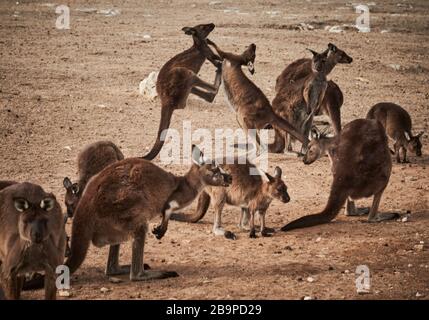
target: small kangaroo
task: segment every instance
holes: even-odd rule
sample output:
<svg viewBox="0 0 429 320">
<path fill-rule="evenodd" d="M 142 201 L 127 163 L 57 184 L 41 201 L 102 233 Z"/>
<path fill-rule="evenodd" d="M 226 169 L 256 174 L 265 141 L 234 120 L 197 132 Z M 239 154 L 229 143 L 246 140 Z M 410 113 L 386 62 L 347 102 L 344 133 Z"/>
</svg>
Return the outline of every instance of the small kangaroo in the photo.
<svg viewBox="0 0 429 320">
<path fill-rule="evenodd" d="M 288 133 L 300 141 L 305 145 L 308 143 L 308 139 L 303 134 L 287 121 L 278 116 L 274 111 L 270 103 L 265 95 L 244 73 L 241 66 L 246 65 L 252 75 L 255 71 L 254 67 L 256 44 L 251 44 L 241 55 L 225 52 L 220 49 L 211 41 L 207 39 L 207 43 L 215 48 L 219 55 L 223 59 L 222 70 L 222 81 L 228 103 L 237 111 L 237 120 L 240 126 L 246 133 L 250 129 L 263 129 L 272 127 L 282 132 Z M 258 134 L 256 137 L 256 142 L 259 148 L 260 143 Z"/>
<path fill-rule="evenodd" d="M 422 146 L 420 139 L 424 132 L 421 132 L 415 136 L 412 135 L 412 121 L 408 112 L 400 106 L 393 103 L 384 102 L 373 105 L 367 114 L 366 119 L 376 119 L 382 124 L 385 129 L 387 134 L 394 142 L 394 150 L 397 163 L 401 163 L 400 154 L 402 149 L 403 156 L 402 163 L 408 163 L 407 157 L 407 151 L 408 151 L 420 157 L 423 154 L 421 150 Z"/>
<path fill-rule="evenodd" d="M 319 115 L 322 112 L 330 117 L 330 119 L 336 135 L 341 131 L 341 116 L 340 109 L 343 103 L 343 96 L 342 92 L 336 83 L 330 80 L 323 100 L 322 101 L 320 111 L 322 111 L 315 115 Z M 287 66 L 278 77 L 276 81 L 275 91 L 279 93 L 285 88 L 310 74 L 312 67 L 312 59 L 304 58 L 302 59 L 298 59 Z M 326 75 L 330 74 L 330 73 L 337 64 L 350 64 L 354 60 L 346 53 L 330 42 L 328 45 L 328 50 L 329 50 L 325 67 Z"/>
<path fill-rule="evenodd" d="M 162 135 L 163 131 L 169 128 L 170 123 L 173 112 L 177 109 L 184 109 L 190 92 L 211 103 L 214 99 L 218 91 L 221 81 L 221 64 L 220 59 L 209 47 L 206 42 L 207 37 L 215 27 L 214 23 L 198 25 L 194 27 L 185 27 L 181 30 L 187 35 L 192 35 L 194 43 L 191 48 L 171 58 L 161 69 L 157 78 L 156 89 L 161 101 L 161 117 L 158 131 L 156 141 L 150 152 L 143 157 L 145 160 L 152 160 L 158 155 L 164 143 L 164 140 Z M 217 68 L 214 86 L 200 79 L 197 75 L 206 59 L 207 59 Z"/>
<path fill-rule="evenodd" d="M 63 184 L 66 190 L 65 202 L 68 217 L 72 217 L 84 189 L 90 178 L 112 163 L 124 159 L 124 156 L 120 149 L 112 142 L 108 141 L 98 141 L 87 146 L 80 152 L 77 159 L 79 180 L 74 184 L 68 177 L 64 177 Z"/>
<path fill-rule="evenodd" d="M 314 51 L 309 49 L 313 53 L 311 73 L 279 91 L 273 101 L 273 109 L 279 116 L 287 120 L 297 128 L 300 128 L 302 134 L 307 137 L 309 135 L 313 122 L 314 115 L 318 113 L 327 88 L 326 69 L 327 56 L 329 49 L 320 54 Z M 284 149 L 284 140 L 288 137 L 288 151 L 292 151 L 292 142 L 293 138 L 288 134 L 281 136 L 283 134 L 276 129 L 276 135 L 274 143 L 269 145 L 270 152 L 282 152 Z"/>
<path fill-rule="evenodd" d="M 322 137 L 311 140 L 303 160 L 305 164 L 310 164 L 318 159 L 326 153 L 330 156 L 333 179 L 329 198 L 325 209 L 320 213 L 302 217 L 289 223 L 282 227 L 281 231 L 288 231 L 293 229 L 313 226 L 329 222 L 335 218 L 348 198 L 347 215 L 361 215 L 365 210 L 356 210 L 353 200 L 374 196 L 368 219 L 369 222 L 377 222 L 397 217 L 398 213 L 378 213 L 378 209 L 382 195 L 388 183 L 391 174 L 392 164 L 386 136 L 383 126 L 377 120 L 357 119 L 345 125 L 339 136 L 331 138 Z"/>
<path fill-rule="evenodd" d="M 71 256 L 65 261 L 71 273 L 75 272 L 84 261 L 91 241 L 97 247 L 110 245 L 106 274 L 113 275 L 129 273 L 131 281 L 140 281 L 178 276 L 176 272 L 144 270 L 143 265 L 143 255 L 146 236 L 149 221 L 162 214 L 163 218 L 161 224 L 152 231 L 159 239 L 164 235 L 170 215 L 175 211 L 189 205 L 203 189 L 205 185 L 226 186 L 231 182 L 231 177 L 222 173 L 219 167 L 213 163 L 205 163 L 202 152 L 194 145 L 192 151 L 193 164 L 188 172 L 183 176 L 177 176 L 165 171 L 149 161 L 139 158 L 130 158 L 113 163 L 104 169 L 90 180 L 83 193 L 75 212 L 72 228 L 71 247 Z M 119 266 L 119 244 L 129 239 L 133 237 L 132 252 L 132 266 Z"/>
<path fill-rule="evenodd" d="M 44 271 L 45 275 L 44 281 L 45 293 L 45 299 L 56 299 L 56 267 L 63 264 L 66 240 L 66 236 L 63 222 L 64 218 L 61 208 L 54 195 L 46 192 L 38 185 L 25 182 L 12 184 L 0 191 L 0 277 L 6 299 L 19 299 L 26 272 L 28 273 Z"/>
<path fill-rule="evenodd" d="M 270 235 L 273 230 L 265 226 L 265 214 L 271 202 L 274 198 L 286 203 L 291 200 L 287 191 L 287 187 L 281 177 L 282 173 L 282 169 L 276 166 L 274 176 L 267 174 L 256 168 L 256 166 L 248 162 L 245 164 L 239 164 L 236 160 L 233 164 L 226 164 L 222 166 L 225 171 L 231 174 L 232 178 L 232 184 L 226 188 L 219 188 L 207 186 L 201 194 L 199 198 L 197 210 L 194 215 L 173 214 L 171 218 L 173 220 L 192 222 L 196 222 L 203 218 L 208 209 L 212 198 L 215 211 L 213 230 L 214 235 L 222 235 L 229 239 L 236 239 L 236 235 L 229 231 L 225 231 L 221 226 L 221 217 L 223 208 L 225 204 L 236 206 L 241 208 L 241 215 L 239 223 L 239 227 L 243 230 L 250 214 L 250 238 L 256 238 L 256 234 L 254 220 L 255 213 L 259 213 L 261 236 L 265 237 Z M 250 168 L 255 168 L 262 174 L 258 175 L 250 175 Z"/>
</svg>

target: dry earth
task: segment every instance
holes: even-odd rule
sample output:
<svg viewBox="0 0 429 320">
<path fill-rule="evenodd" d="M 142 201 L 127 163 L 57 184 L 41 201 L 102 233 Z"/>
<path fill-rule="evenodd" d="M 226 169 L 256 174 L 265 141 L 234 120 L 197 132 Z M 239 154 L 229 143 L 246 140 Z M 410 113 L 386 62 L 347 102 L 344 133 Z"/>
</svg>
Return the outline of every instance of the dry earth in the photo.
<svg viewBox="0 0 429 320">
<path fill-rule="evenodd" d="M 208 1 L 68 1 L 71 9 L 71 30 L 55 29 L 55 4 L 30 1 L 1 1 L 0 6 L 0 136 L 1 178 L 40 183 L 63 201 L 62 180 L 64 176 L 76 177 L 76 155 L 86 144 L 102 139 L 109 139 L 117 143 L 128 157 L 142 155 L 153 143 L 159 120 L 159 101 L 149 102 L 138 94 L 138 83 L 152 71 L 157 70 L 172 56 L 190 46 L 192 40 L 180 31 L 182 27 L 208 22 L 217 24 L 210 38 L 229 51 L 240 52 L 253 41 L 257 46 L 256 73 L 252 78 L 271 100 L 274 96 L 275 78 L 289 62 L 308 55 L 304 48 L 323 49 L 332 41 L 354 58 L 352 65 L 338 66 L 331 75 L 344 91 L 343 124 L 365 115 L 370 106 L 381 101 L 392 101 L 404 106 L 412 115 L 415 131 L 425 130 L 423 158 L 411 157 L 411 164 L 394 164 L 391 180 L 382 201 L 381 210 L 411 212 L 409 222 L 365 223 L 365 218 L 348 218 L 341 215 L 331 224 L 285 233 L 277 233 L 271 238 L 250 239 L 235 226 L 240 211 L 236 208 L 225 208 L 224 226 L 240 236 L 235 242 L 211 235 L 212 209 L 199 224 L 171 223 L 165 237 L 159 242 L 150 234 L 145 257 L 152 268 L 176 270 L 180 278 L 142 283 L 130 283 L 125 277 L 123 283 L 113 284 L 103 274 L 107 250 L 91 247 L 87 260 L 72 280 L 72 299 L 299 299 L 306 296 L 322 299 L 429 299 L 429 262 L 428 149 L 429 19 L 429 3 L 424 0 L 377 1 L 370 3 L 372 31 L 368 33 L 359 33 L 349 28 L 343 33 L 329 33 L 324 26 L 353 24 L 357 16 L 350 1 L 219 1 L 210 5 Z M 295 218 L 321 210 L 326 203 L 331 181 L 329 161 L 325 158 L 307 167 L 296 157 L 285 155 L 270 155 L 270 171 L 277 165 L 283 168 L 292 201 L 285 205 L 274 201 L 266 217 L 269 225 L 278 228 Z M 185 110 L 175 111 L 172 127 L 180 130 L 184 119 L 191 119 L 193 128 L 238 128 L 221 92 L 212 105 L 191 96 Z M 358 296 L 355 285 L 357 265 L 367 265 L 371 273 L 371 293 Z M 120 15 L 110 17 L 79 9 L 120 9 Z M 210 82 L 214 77 L 214 68 L 207 62 L 200 76 Z M 188 166 L 160 165 L 176 173 L 184 173 Z M 124 263 L 130 261 L 130 247 L 128 243 L 120 256 Z M 24 298 L 42 298 L 42 291 L 24 293 Z M 300 22 L 314 26 L 315 30 L 297 30 Z M 415 247 L 422 241 L 426 244 L 422 251 Z M 368 205 L 370 200 L 362 200 L 359 205 Z M 101 287 L 109 288 L 109 292 L 101 293 Z"/>
</svg>

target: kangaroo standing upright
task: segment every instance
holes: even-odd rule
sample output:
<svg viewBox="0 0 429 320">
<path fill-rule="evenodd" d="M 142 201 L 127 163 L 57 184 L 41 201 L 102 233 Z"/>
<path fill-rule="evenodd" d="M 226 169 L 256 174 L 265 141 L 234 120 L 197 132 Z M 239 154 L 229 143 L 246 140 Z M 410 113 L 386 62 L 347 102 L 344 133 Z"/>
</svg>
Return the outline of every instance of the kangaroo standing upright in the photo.
<svg viewBox="0 0 429 320">
<path fill-rule="evenodd" d="M 29 183 L 14 183 L 0 191 L 0 271 L 1 286 L 3 287 L 6 299 L 19 299 L 26 273 L 44 271 L 45 299 L 56 299 L 56 268 L 63 263 L 65 249 L 66 237 L 63 223 L 64 219 L 61 209 L 53 194 L 45 192 L 40 186 Z"/>
<path fill-rule="evenodd" d="M 401 163 L 400 154 L 402 149 L 403 157 L 402 162 L 405 163 L 409 162 L 407 159 L 407 150 L 412 153 L 416 154 L 417 156 L 421 156 L 422 154 L 421 150 L 422 146 L 420 139 L 424 132 L 421 132 L 415 136 L 412 133 L 412 123 L 410 115 L 407 111 L 397 104 L 384 102 L 385 103 L 379 103 L 371 107 L 366 117 L 368 119 L 376 119 L 382 124 L 385 129 L 387 134 L 394 142 L 394 147 L 397 163 Z"/>
<path fill-rule="evenodd" d="M 248 162 L 244 164 L 240 164 L 235 161 L 234 164 L 226 164 L 222 165 L 226 172 L 230 173 L 232 177 L 232 182 L 230 186 L 226 188 L 219 188 L 207 186 L 200 195 L 196 212 L 192 215 L 176 214 L 172 215 L 173 220 L 192 222 L 196 222 L 203 218 L 208 209 L 211 200 L 215 211 L 213 230 L 214 235 L 223 235 L 227 238 L 235 240 L 235 236 L 232 232 L 224 230 L 221 225 L 221 217 L 223 208 L 225 204 L 241 207 L 241 215 L 239 223 L 239 227 L 244 229 L 245 225 L 245 220 L 250 217 L 250 237 L 255 239 L 256 235 L 254 221 L 254 215 L 258 212 L 260 220 L 260 234 L 265 237 L 270 235 L 270 229 L 265 226 L 265 215 L 271 202 L 274 198 L 286 203 L 290 201 L 286 185 L 282 179 L 282 170 L 278 167 L 275 168 L 274 176 L 265 173 L 258 169 L 261 175 L 254 175 L 250 174 L 252 168 L 256 168 L 256 166 Z"/>
<path fill-rule="evenodd" d="M 327 88 L 326 67 L 328 50 L 320 54 L 312 50 L 313 57 L 311 61 L 311 72 L 307 75 L 296 82 L 279 91 L 274 99 L 272 104 L 275 112 L 281 117 L 287 120 L 297 128 L 299 128 L 304 136 L 308 137 L 310 131 L 313 123 L 313 116 L 318 113 Z M 286 137 L 288 137 L 288 151 L 292 151 L 292 138 L 289 134 L 285 134 L 276 130 L 274 143 L 269 145 L 270 152 L 283 152 Z"/>
<path fill-rule="evenodd" d="M 156 89 L 161 101 L 161 117 L 157 137 L 155 143 L 150 152 L 143 157 L 145 160 L 151 160 L 157 156 L 165 142 L 162 136 L 163 131 L 169 128 L 172 115 L 174 110 L 185 108 L 188 97 L 190 93 L 194 94 L 209 102 L 213 101 L 218 91 L 221 81 L 221 65 L 220 58 L 213 53 L 206 43 L 206 38 L 215 27 L 213 23 L 198 25 L 194 27 L 184 27 L 182 30 L 188 35 L 192 35 L 194 43 L 191 48 L 171 58 L 161 69 L 157 77 Z M 213 63 L 217 68 L 214 86 L 200 79 L 197 75 L 206 59 Z"/>
<path fill-rule="evenodd" d="M 98 141 L 87 146 L 80 152 L 77 159 L 78 167 L 78 172 L 79 178 L 78 182 L 74 183 L 67 177 L 64 178 L 63 183 L 66 190 L 65 201 L 68 216 L 72 217 L 82 194 L 82 193 L 91 177 L 95 175 L 112 163 L 124 159 L 124 155 L 114 143 L 109 141 Z"/>
<path fill-rule="evenodd" d="M 322 112 L 330 117 L 330 119 L 335 132 L 337 135 L 341 130 L 341 116 L 340 109 L 343 103 L 343 96 L 342 92 L 338 86 L 334 81 L 329 80 L 325 95 L 322 101 L 320 111 L 322 111 L 315 115 L 319 115 Z M 311 59 L 303 58 L 295 61 L 288 65 L 277 78 L 275 89 L 277 93 L 278 93 L 311 73 L 312 65 Z M 326 61 L 325 70 L 327 76 L 329 74 L 337 64 L 350 64 L 353 60 L 348 54 L 333 44 L 329 42 L 328 47 L 329 52 Z"/>
<path fill-rule="evenodd" d="M 208 44 L 213 46 L 223 60 L 222 67 L 222 82 L 228 102 L 234 109 L 237 113 L 237 120 L 242 129 L 247 132 L 250 129 L 264 129 L 270 126 L 282 132 L 289 133 L 304 144 L 308 144 L 308 139 L 292 125 L 287 121 L 278 116 L 274 111 L 269 101 L 264 94 L 244 73 L 242 69 L 243 65 L 248 67 L 249 71 L 253 74 L 255 57 L 256 45 L 252 44 L 240 55 L 236 55 L 232 53 L 225 52 L 220 49 L 211 41 L 207 40 Z M 259 138 L 256 134 L 256 141 L 259 145 Z"/>
<path fill-rule="evenodd" d="M 388 183 L 391 174 L 392 164 L 390 153 L 387 142 L 387 138 L 383 126 L 377 120 L 356 119 L 345 126 L 339 136 L 311 140 L 303 160 L 305 164 L 309 164 L 318 159 L 327 152 L 331 161 L 331 168 L 333 175 L 333 180 L 327 205 L 323 211 L 319 213 L 302 217 L 287 224 L 280 230 L 285 231 L 327 223 L 334 219 L 348 198 L 347 212 L 351 215 L 356 214 L 353 200 L 373 196 L 373 202 L 369 213 L 368 222 L 376 222 L 397 217 L 397 213 L 378 213 L 378 209 L 382 195 Z"/>
<path fill-rule="evenodd" d="M 109 251 L 106 275 L 129 273 L 131 281 L 140 281 L 178 276 L 175 272 L 144 270 L 143 265 L 143 255 L 146 236 L 149 221 L 162 214 L 163 218 L 161 225 L 154 229 L 156 236 L 160 239 L 166 231 L 168 220 L 173 212 L 190 204 L 202 190 L 206 184 L 221 186 L 227 186 L 230 182 L 230 177 L 222 173 L 218 166 L 212 163 L 205 163 L 201 152 L 194 146 L 192 152 L 193 165 L 185 176 L 177 176 L 165 171 L 149 161 L 138 158 L 131 158 L 113 163 L 91 179 L 87 185 L 76 209 L 72 226 L 71 249 L 71 256 L 65 261 L 71 273 L 75 272 L 84 261 L 91 241 L 97 247 L 108 245 L 112 247 L 133 238 L 131 267 L 125 266 L 119 266 L 117 251 Z"/>
</svg>

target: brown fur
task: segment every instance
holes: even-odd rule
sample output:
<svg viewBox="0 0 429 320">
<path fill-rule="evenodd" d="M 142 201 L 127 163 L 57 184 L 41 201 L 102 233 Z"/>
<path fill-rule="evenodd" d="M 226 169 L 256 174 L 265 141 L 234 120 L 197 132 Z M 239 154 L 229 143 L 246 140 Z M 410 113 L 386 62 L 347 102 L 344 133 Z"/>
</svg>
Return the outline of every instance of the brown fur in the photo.
<svg viewBox="0 0 429 320">
<path fill-rule="evenodd" d="M 135 158 L 126 159 L 110 165 L 90 180 L 77 207 L 72 228 L 71 247 L 71 255 L 66 262 L 72 272 L 76 271 L 84 260 L 91 241 L 97 247 L 111 245 L 108 261 L 108 267 L 106 273 L 123 273 L 128 272 L 132 281 L 158 279 L 177 275 L 176 273 L 148 270 L 143 270 L 143 259 L 144 245 L 149 221 L 163 214 L 163 220 L 160 226 L 153 230 L 159 239 L 166 231 L 168 219 L 173 211 L 189 205 L 206 184 L 223 186 L 228 183 L 216 165 L 194 159 L 202 159 L 202 155 L 195 146 L 193 152 L 194 163 L 185 176 L 176 176 L 143 159 Z M 113 247 L 129 239 L 133 238 L 132 263 L 130 270 L 120 268 L 117 260 L 118 251 L 112 254 Z M 116 266 L 110 271 L 109 266 Z"/>
<path fill-rule="evenodd" d="M 246 131 L 250 129 L 263 129 L 271 126 L 280 131 L 290 134 L 300 141 L 307 145 L 308 139 L 304 136 L 292 125 L 287 121 L 275 114 L 271 105 L 264 93 L 245 75 L 242 69 L 242 65 L 247 65 L 253 73 L 253 65 L 255 58 L 256 45 L 252 44 L 247 48 L 243 54 L 237 55 L 220 50 L 214 43 L 208 40 L 208 44 L 214 46 L 220 56 L 224 61 L 222 65 L 222 75 L 223 85 L 228 101 L 237 113 L 237 120 L 242 129 Z M 258 144 L 260 138 L 256 137 Z"/>
<path fill-rule="evenodd" d="M 151 160 L 157 156 L 163 146 L 164 140 L 161 133 L 169 127 L 172 115 L 174 110 L 185 108 L 188 96 L 192 93 L 210 102 L 214 100 L 221 82 L 220 73 L 220 69 L 221 65 L 219 61 L 220 58 L 213 53 L 206 43 L 206 39 L 209 34 L 214 28 L 214 24 L 207 24 L 205 25 L 198 25 L 192 28 L 186 27 L 182 29 L 187 35 L 192 35 L 194 43 L 191 48 L 171 58 L 161 69 L 157 78 L 156 89 L 161 101 L 161 116 L 159 128 L 157 135 L 156 141 L 150 152 L 143 157 L 145 160 Z M 216 73 L 215 84 L 212 85 L 200 79 L 197 74 L 202 66 L 206 59 L 213 63 L 218 69 Z"/>
<path fill-rule="evenodd" d="M 422 145 L 420 139 L 424 132 L 420 132 L 417 136 L 413 136 L 412 131 L 412 121 L 408 112 L 400 106 L 393 103 L 383 102 L 375 105 L 370 109 L 366 117 L 368 119 L 376 119 L 382 124 L 385 129 L 387 134 L 394 142 L 394 146 L 397 162 L 401 163 L 400 155 L 401 149 L 403 153 L 402 163 L 409 162 L 406 156 L 408 151 L 419 156 L 423 155 L 421 151 Z"/>
<path fill-rule="evenodd" d="M 304 83 L 303 79 L 309 75 L 312 71 L 312 59 L 304 58 L 295 61 L 288 65 L 282 72 L 277 79 L 275 89 L 277 93 L 273 107 L 276 112 L 281 115 L 287 113 L 288 105 L 294 105 L 294 99 L 303 100 L 298 96 L 294 96 L 293 92 L 300 89 Z M 330 80 L 327 84 L 326 92 L 320 106 L 320 110 L 314 115 L 319 115 L 323 113 L 329 116 L 336 135 L 341 131 L 341 114 L 340 109 L 343 103 L 343 96 L 342 92 L 336 83 Z M 350 63 L 354 60 L 343 51 L 339 49 L 333 44 L 328 44 L 329 51 L 327 59 L 326 70 L 326 76 L 330 73 L 337 63 L 341 64 Z M 286 137 L 283 137 L 276 131 L 275 140 L 275 144 L 270 146 L 270 151 L 279 153 L 284 151 L 286 145 L 285 140 Z M 282 101 L 289 102 L 289 104 L 282 103 Z"/>
<path fill-rule="evenodd" d="M 248 162 L 245 164 L 239 164 L 236 160 L 233 164 L 225 164 L 221 167 L 232 175 L 232 183 L 229 187 L 223 188 L 216 188 L 207 186 L 200 195 L 197 210 L 193 215 L 176 214 L 172 216 L 173 220 L 196 222 L 203 218 L 208 209 L 211 199 L 215 212 L 215 218 L 213 228 L 214 235 L 223 235 L 228 238 L 235 239 L 235 235 L 231 231 L 226 231 L 221 228 L 221 216 L 223 208 L 225 204 L 240 207 L 242 210 L 239 227 L 245 228 L 245 220 L 250 213 L 250 237 L 256 237 L 255 231 L 254 220 L 255 213 L 259 213 L 261 226 L 260 231 L 262 236 L 269 236 L 268 228 L 265 227 L 265 214 L 272 200 L 275 198 L 285 203 L 290 201 L 286 186 L 281 177 L 281 169 L 277 166 L 274 176 L 265 173 L 268 181 L 259 175 L 250 174 L 251 168 L 256 169 L 254 165 Z"/>
<path fill-rule="evenodd" d="M 332 162 L 333 181 L 328 202 L 324 210 L 320 213 L 302 217 L 284 226 L 281 231 L 286 231 L 298 228 L 308 227 L 329 222 L 334 219 L 348 198 L 352 200 L 374 196 L 373 202 L 368 219 L 370 221 L 381 221 L 382 217 L 378 212 L 378 208 L 381 198 L 390 178 L 392 164 L 387 141 L 387 137 L 381 123 L 375 120 L 357 119 L 346 125 L 339 136 L 332 138 L 315 139 L 311 141 L 303 163 L 310 164 L 327 152 Z"/>
<path fill-rule="evenodd" d="M 45 271 L 45 299 L 56 299 L 56 276 L 55 271 L 57 266 L 63 264 L 66 238 L 63 222 L 64 218 L 60 207 L 53 194 L 45 192 L 40 186 L 29 183 L 16 183 L 0 191 L 0 260 L 1 282 L 7 299 L 19 299 L 25 274 L 31 272 Z"/>
<path fill-rule="evenodd" d="M 124 159 L 124 156 L 120 149 L 112 142 L 108 141 L 98 141 L 87 146 L 80 152 L 77 159 L 78 167 L 78 181 L 74 183 L 67 177 L 64 179 L 63 184 L 66 190 L 65 201 L 68 216 L 72 217 L 75 210 L 85 187 L 90 178 L 112 163 Z"/>
</svg>

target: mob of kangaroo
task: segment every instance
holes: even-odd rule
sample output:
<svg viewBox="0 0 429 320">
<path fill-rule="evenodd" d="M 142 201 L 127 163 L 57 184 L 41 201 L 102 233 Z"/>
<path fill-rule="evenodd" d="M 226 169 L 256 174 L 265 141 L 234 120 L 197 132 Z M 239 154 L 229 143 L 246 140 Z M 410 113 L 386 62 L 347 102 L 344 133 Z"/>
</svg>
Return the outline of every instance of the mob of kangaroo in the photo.
<svg viewBox="0 0 429 320">
<path fill-rule="evenodd" d="M 255 72 L 256 56 L 256 45 L 252 43 L 239 52 L 234 53 L 208 38 L 215 28 L 213 23 L 181 28 L 192 42 L 190 48 L 174 56 L 161 67 L 156 84 L 160 107 L 159 130 L 153 137 L 155 142 L 147 154 L 126 157 L 115 143 L 110 141 L 97 141 L 84 146 L 77 156 L 77 180 L 67 177 L 61 181 L 65 191 L 65 214 L 54 195 L 39 185 L 24 181 L 15 181 L 10 177 L 0 181 L 0 297 L 19 300 L 23 289 L 44 287 L 46 299 L 56 299 L 55 272 L 58 265 L 66 265 L 72 274 L 77 271 L 85 261 L 91 243 L 96 247 L 109 246 L 105 268 L 105 276 L 127 275 L 130 281 L 144 281 L 177 277 L 178 273 L 173 270 L 154 270 L 144 263 L 149 231 L 159 240 L 166 234 L 170 220 L 197 224 L 206 215 L 211 204 L 214 210 L 213 235 L 239 241 L 239 234 L 222 227 L 222 211 L 226 204 L 239 208 L 238 229 L 247 232 L 249 238 L 276 236 L 285 236 L 280 232 L 330 223 L 344 207 L 346 216 L 368 216 L 367 222 L 375 223 L 398 218 L 398 212 L 379 212 L 380 203 L 392 173 L 392 153 L 398 164 L 411 161 L 407 153 L 421 157 L 423 130 L 416 134 L 413 130 L 411 117 L 404 107 L 391 102 L 380 102 L 369 108 L 365 119 L 355 119 L 342 127 L 340 110 L 345 99 L 339 85 L 328 78 L 336 65 L 353 63 L 352 57 L 331 42 L 320 51 L 310 50 L 312 57 L 303 57 L 287 65 L 275 80 L 275 96 L 272 103 L 251 78 Z M 306 165 L 318 165 L 317 159 L 328 156 L 331 164 L 332 181 L 329 197 L 323 211 L 311 214 L 303 213 L 301 217 L 282 226 L 267 227 L 265 219 L 272 200 L 285 204 L 295 200 L 289 196 L 288 189 L 299 190 L 301 186 L 288 184 L 286 166 L 273 168 L 266 172 L 246 155 L 245 161 L 240 163 L 237 157 L 230 164 L 223 158 L 205 156 L 199 146 L 192 144 L 189 170 L 183 175 L 176 175 L 151 162 L 161 151 L 174 110 L 185 108 L 190 93 L 211 104 L 222 86 L 226 103 L 231 106 L 231 112 L 223 117 L 235 117 L 238 125 L 247 134 L 249 130 L 273 130 L 274 142 L 264 146 L 258 133 L 251 142 L 258 151 L 285 154 L 285 149 L 291 153 L 295 139 L 302 145 L 297 154 L 302 158 L 302 174 L 305 175 Z M 213 84 L 201 79 L 198 74 L 207 59 L 214 67 L 215 78 Z M 132 240 L 131 264 L 120 264 L 120 245 Z M 329 117 L 333 133 L 329 135 L 318 128 L 315 119 L 324 113 Z M 373 197 L 371 208 L 358 208 L 355 203 L 357 199 Z M 197 199 L 197 209 L 192 214 L 183 211 Z M 71 226 L 70 247 L 65 227 L 69 218 Z M 160 220 L 150 231 L 150 222 Z M 34 279 L 28 276 L 35 273 L 40 276 Z M 194 228 L 190 225 L 183 224 L 183 228 Z"/>
</svg>

